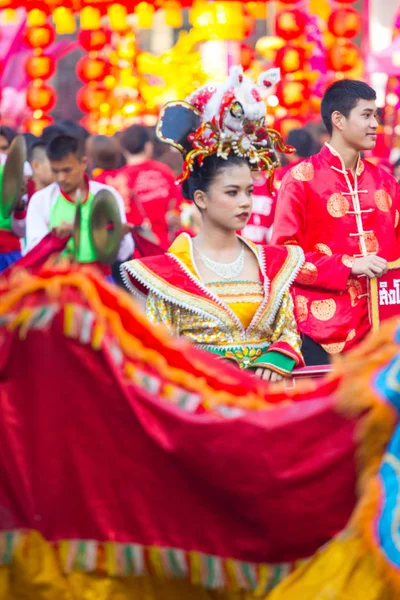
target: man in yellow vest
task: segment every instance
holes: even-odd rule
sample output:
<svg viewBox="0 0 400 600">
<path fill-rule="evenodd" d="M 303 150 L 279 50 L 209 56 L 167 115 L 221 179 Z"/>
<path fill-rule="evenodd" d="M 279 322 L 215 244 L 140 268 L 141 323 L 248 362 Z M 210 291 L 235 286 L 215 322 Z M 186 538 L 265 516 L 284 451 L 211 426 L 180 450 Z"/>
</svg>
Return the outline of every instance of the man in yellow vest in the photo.
<svg viewBox="0 0 400 600">
<path fill-rule="evenodd" d="M 77 260 L 83 263 L 91 263 L 96 261 L 96 254 L 92 246 L 89 225 L 90 212 L 95 194 L 102 189 L 107 189 L 113 194 L 118 205 L 125 234 L 122 239 L 117 258 L 118 261 L 123 261 L 133 254 L 133 241 L 132 236 L 128 234 L 129 227 L 126 223 L 126 216 L 123 201 L 118 192 L 109 186 L 89 180 L 86 174 L 87 158 L 84 154 L 79 140 L 69 135 L 59 135 L 50 142 L 47 148 L 47 155 L 49 159 L 55 182 L 33 195 L 28 207 L 26 227 L 27 252 L 35 246 L 52 230 L 59 236 L 71 235 L 75 215 L 77 202 L 81 202 L 81 220 L 80 243 Z M 69 250 L 73 251 L 74 243 L 72 237 L 67 246 Z"/>
</svg>

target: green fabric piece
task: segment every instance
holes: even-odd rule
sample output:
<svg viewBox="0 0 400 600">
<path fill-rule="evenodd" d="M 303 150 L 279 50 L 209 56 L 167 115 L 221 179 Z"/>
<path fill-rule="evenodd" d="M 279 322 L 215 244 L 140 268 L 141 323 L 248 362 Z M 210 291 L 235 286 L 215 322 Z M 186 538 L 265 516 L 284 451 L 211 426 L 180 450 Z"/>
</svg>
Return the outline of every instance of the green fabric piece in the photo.
<svg viewBox="0 0 400 600">
<path fill-rule="evenodd" d="M 63 254 L 73 254 L 79 263 L 87 263 L 96 261 L 96 254 L 91 241 L 89 222 L 94 195 L 90 193 L 88 199 L 81 207 L 80 247 L 78 255 L 76 255 L 74 241 L 71 237 Z M 75 220 L 76 204 L 66 199 L 61 193 L 52 207 L 50 217 L 50 230 L 61 225 L 64 220 L 67 223 L 71 223 Z"/>
<path fill-rule="evenodd" d="M 2 214 L 2 210 L 0 210 L 0 230 L 7 231 L 12 231 L 12 215 L 6 217 Z M 0 206 L 4 205 L 3 204 L 2 199 L 3 201 L 2 194 L 4 165 L 0 165 Z"/>
<path fill-rule="evenodd" d="M 268 368 L 269 366 L 273 367 L 277 367 L 278 369 L 287 373 L 291 373 L 297 362 L 292 358 L 288 356 L 277 351 L 272 350 L 267 352 L 255 359 L 250 368 L 252 369 L 256 369 L 261 367 Z"/>
</svg>

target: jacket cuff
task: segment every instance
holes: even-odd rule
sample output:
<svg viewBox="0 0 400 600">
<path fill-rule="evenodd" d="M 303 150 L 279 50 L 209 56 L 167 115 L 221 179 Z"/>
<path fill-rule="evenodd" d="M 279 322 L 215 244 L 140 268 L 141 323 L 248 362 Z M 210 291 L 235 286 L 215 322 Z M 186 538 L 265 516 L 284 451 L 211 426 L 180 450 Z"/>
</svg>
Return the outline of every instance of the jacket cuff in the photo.
<svg viewBox="0 0 400 600">
<path fill-rule="evenodd" d="M 253 370 L 259 368 L 265 368 L 270 369 L 282 375 L 290 375 L 293 369 L 296 365 L 296 360 L 288 356 L 277 351 L 267 351 L 267 352 L 256 359 L 252 364 L 250 368 Z"/>
</svg>

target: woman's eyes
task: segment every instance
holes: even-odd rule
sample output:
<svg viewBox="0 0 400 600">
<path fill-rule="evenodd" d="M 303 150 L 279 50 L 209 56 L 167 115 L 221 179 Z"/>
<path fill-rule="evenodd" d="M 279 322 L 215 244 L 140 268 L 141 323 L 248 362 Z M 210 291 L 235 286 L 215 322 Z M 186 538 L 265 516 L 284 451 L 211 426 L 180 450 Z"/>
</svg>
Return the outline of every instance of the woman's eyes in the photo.
<svg viewBox="0 0 400 600">
<path fill-rule="evenodd" d="M 236 196 L 238 193 L 238 191 L 234 190 L 230 190 L 232 191 L 227 191 L 226 194 L 232 197 Z M 248 196 L 252 196 L 254 192 L 254 190 L 252 189 L 250 189 L 246 191 L 246 193 Z"/>
</svg>

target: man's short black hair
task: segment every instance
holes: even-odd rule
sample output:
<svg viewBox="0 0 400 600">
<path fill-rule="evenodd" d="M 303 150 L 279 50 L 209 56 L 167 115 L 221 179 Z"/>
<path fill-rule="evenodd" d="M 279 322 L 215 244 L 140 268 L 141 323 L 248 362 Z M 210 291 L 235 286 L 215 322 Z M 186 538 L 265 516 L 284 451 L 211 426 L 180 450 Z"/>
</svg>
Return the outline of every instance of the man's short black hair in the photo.
<svg viewBox="0 0 400 600">
<path fill-rule="evenodd" d="M 353 108 L 357 105 L 360 100 L 376 100 L 376 91 L 364 82 L 355 80 L 342 79 L 332 84 L 326 91 L 322 100 L 321 107 L 321 115 L 324 123 L 329 134 L 332 135 L 333 128 L 332 123 L 332 114 L 336 111 L 340 112 L 343 116 L 347 118 Z"/>
<path fill-rule="evenodd" d="M 134 155 L 139 154 L 143 151 L 147 142 L 151 141 L 152 137 L 151 132 L 148 127 L 138 124 L 136 124 L 129 127 L 124 131 L 122 132 L 121 139 L 121 144 L 123 148 L 130 154 Z"/>
<path fill-rule="evenodd" d="M 304 129 L 294 129 L 290 131 L 287 137 L 286 142 L 289 146 L 293 146 L 296 150 L 296 154 L 302 158 L 308 158 L 313 152 L 313 139 L 309 132 Z"/>
<path fill-rule="evenodd" d="M 66 135 L 59 135 L 51 140 L 47 146 L 47 155 L 50 161 L 59 161 L 63 159 L 72 154 L 78 159 L 82 158 L 83 154 L 81 146 L 81 141 L 74 137 Z"/>
</svg>

